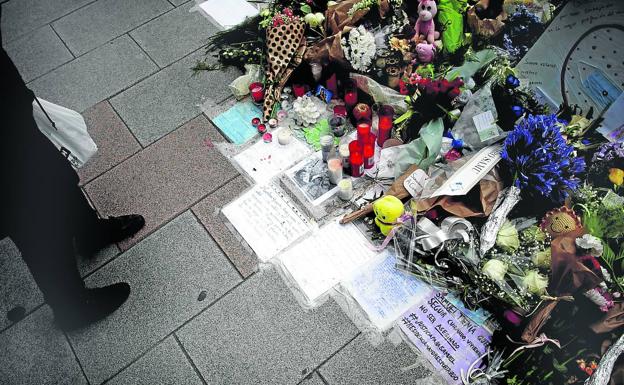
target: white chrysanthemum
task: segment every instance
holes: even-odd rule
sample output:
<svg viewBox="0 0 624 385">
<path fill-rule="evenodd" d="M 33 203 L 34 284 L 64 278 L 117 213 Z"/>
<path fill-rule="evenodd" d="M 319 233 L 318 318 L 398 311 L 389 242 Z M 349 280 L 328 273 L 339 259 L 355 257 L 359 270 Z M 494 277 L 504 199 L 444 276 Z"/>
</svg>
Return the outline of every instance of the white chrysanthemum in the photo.
<svg viewBox="0 0 624 385">
<path fill-rule="evenodd" d="M 341 39 L 341 43 L 345 57 L 351 64 L 354 69 L 358 71 L 365 72 L 369 69 L 375 57 L 376 49 L 375 39 L 374 35 L 366 30 L 363 25 L 358 27 L 359 28 L 352 29 L 349 33 L 348 41 L 346 38 Z"/>
</svg>

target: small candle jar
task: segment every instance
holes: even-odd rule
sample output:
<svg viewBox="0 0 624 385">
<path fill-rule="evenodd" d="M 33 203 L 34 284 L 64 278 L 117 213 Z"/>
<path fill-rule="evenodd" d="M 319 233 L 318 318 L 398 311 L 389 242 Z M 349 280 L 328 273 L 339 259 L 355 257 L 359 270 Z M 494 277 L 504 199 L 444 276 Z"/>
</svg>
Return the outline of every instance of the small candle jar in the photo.
<svg viewBox="0 0 624 385">
<path fill-rule="evenodd" d="M 256 128 L 257 128 L 260 123 L 261 123 L 261 119 L 257 117 L 253 118 L 251 122 L 253 127 Z"/>
<path fill-rule="evenodd" d="M 267 143 L 271 143 L 272 141 L 272 134 L 268 132 L 265 132 L 262 137 L 264 142 Z"/>
<path fill-rule="evenodd" d="M 361 152 L 351 152 L 350 155 L 351 175 L 354 177 L 361 177 L 364 171 L 364 161 L 363 156 Z"/>
<path fill-rule="evenodd" d="M 250 84 L 249 89 L 253 102 L 257 104 L 261 104 L 263 102 L 265 89 L 264 88 L 264 84 L 260 82 L 254 82 Z"/>
<path fill-rule="evenodd" d="M 341 159 L 337 157 L 332 157 L 327 161 L 328 169 L 328 174 L 330 183 L 334 184 L 338 184 L 341 179 L 342 179 L 343 175 L 343 168 Z"/>
<path fill-rule="evenodd" d="M 345 92 L 344 99 L 347 109 L 351 109 L 357 104 L 358 98 L 358 93 L 357 88 L 355 84 L 352 80 L 349 80 L 345 85 Z"/>
<path fill-rule="evenodd" d="M 293 87 L 294 96 L 298 98 L 304 96 L 309 89 L 306 85 L 302 84 L 293 84 L 292 89 Z"/>
<path fill-rule="evenodd" d="M 385 105 L 380 108 L 379 113 L 378 133 L 377 138 L 377 143 L 381 148 L 384 143 L 390 136 L 393 126 L 394 110 L 390 105 Z"/>
<path fill-rule="evenodd" d="M 345 132 L 346 120 L 344 117 L 340 116 L 333 116 L 335 117 L 331 118 L 329 123 L 330 125 L 331 130 L 334 136 L 338 137 L 342 137 L 343 136 Z"/>
<path fill-rule="evenodd" d="M 370 107 L 366 104 L 364 103 L 359 103 L 354 107 L 353 112 L 353 116 L 356 122 L 357 121 L 366 120 L 371 121 L 372 119 L 372 111 Z"/>
<path fill-rule="evenodd" d="M 292 138 L 292 134 L 291 130 L 284 128 L 282 128 L 278 133 L 278 143 L 281 145 L 286 145 L 290 143 Z"/>
<path fill-rule="evenodd" d="M 277 127 L 278 122 L 277 119 L 273 118 L 272 118 L 268 120 L 269 127 L 273 128 Z"/>
<path fill-rule="evenodd" d="M 288 116 L 288 112 L 284 110 L 281 110 L 277 112 L 277 116 L 278 122 L 281 122 L 285 120 Z"/>
<path fill-rule="evenodd" d="M 319 142 L 321 147 L 323 161 L 326 162 L 330 156 L 335 154 L 334 139 L 333 135 L 327 134 L 320 136 Z"/>
<path fill-rule="evenodd" d="M 267 131 L 266 125 L 261 123 L 256 127 L 259 133 L 262 134 L 266 133 Z"/>
<path fill-rule="evenodd" d="M 364 167 L 365 169 L 369 169 L 373 167 L 375 163 L 375 158 L 374 160 L 375 153 L 375 149 L 374 145 L 369 144 L 365 144 L 363 148 L 363 155 Z"/>
<path fill-rule="evenodd" d="M 350 178 L 344 178 L 338 182 L 339 191 L 338 192 L 338 197 L 343 200 L 347 201 L 351 199 L 353 196 L 353 189 L 352 182 Z"/>
<path fill-rule="evenodd" d="M 358 123 L 356 128 L 357 132 L 357 139 L 361 146 L 363 146 L 368 138 L 371 132 L 371 126 L 370 122 L 366 121 L 363 121 Z"/>
</svg>

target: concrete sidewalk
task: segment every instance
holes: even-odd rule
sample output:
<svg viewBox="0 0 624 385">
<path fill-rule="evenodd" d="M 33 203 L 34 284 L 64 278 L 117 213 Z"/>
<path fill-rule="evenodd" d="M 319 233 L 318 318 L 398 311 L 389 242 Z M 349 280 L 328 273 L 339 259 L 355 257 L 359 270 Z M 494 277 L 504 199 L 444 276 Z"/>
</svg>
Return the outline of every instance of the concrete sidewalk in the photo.
<svg viewBox="0 0 624 385">
<path fill-rule="evenodd" d="M 436 384 L 431 374 L 423 366 L 407 371 L 401 370 L 420 360 L 405 344 L 395 347 L 387 343 L 374 348 L 333 301 L 307 312 L 301 308 L 279 276 L 272 270 L 258 272 L 256 258 L 234 239 L 218 210 L 247 187 L 247 183 L 212 144 L 225 140 L 209 120 L 233 103 L 226 85 L 240 74 L 235 70 L 204 72 L 192 77 L 191 67 L 203 56 L 202 44 L 218 29 L 192 9 L 194 1 L 169 0 L 4 0 L 1 25 L 5 47 L 33 91 L 44 99 L 82 112 L 100 152 L 80 173 L 84 190 L 102 216 L 141 212 L 146 218 L 147 227 L 132 239 L 104 250 L 94 261 L 78 260 L 88 286 L 95 287 L 119 281 L 129 281 L 132 291 L 129 300 L 114 315 L 79 332 L 66 334 L 53 328 L 51 313 L 14 245 L 7 239 L 0 241 L 0 383 L 5 384 L 351 384 Z M 25 307 L 26 316 L 15 323 L 6 314 L 16 307 Z M 199 104 L 213 106 L 214 112 L 203 114 Z"/>
</svg>

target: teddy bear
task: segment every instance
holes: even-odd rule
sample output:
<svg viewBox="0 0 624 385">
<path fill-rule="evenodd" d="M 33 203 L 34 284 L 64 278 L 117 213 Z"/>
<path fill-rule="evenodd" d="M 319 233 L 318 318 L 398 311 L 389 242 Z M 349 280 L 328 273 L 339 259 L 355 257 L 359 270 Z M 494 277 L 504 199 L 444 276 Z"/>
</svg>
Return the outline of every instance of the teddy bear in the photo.
<svg viewBox="0 0 624 385">
<path fill-rule="evenodd" d="M 434 17 L 437 13 L 437 6 L 434 0 L 419 0 L 418 11 L 418 18 L 415 24 L 415 32 L 414 39 L 417 44 L 424 40 L 429 44 L 433 44 L 435 40 L 439 39 L 440 34 L 435 29 Z"/>
<path fill-rule="evenodd" d="M 417 57 L 419 62 L 424 63 L 431 63 L 434 58 L 436 50 L 436 46 L 434 44 L 430 44 L 426 42 L 416 44 L 416 51 Z"/>
</svg>

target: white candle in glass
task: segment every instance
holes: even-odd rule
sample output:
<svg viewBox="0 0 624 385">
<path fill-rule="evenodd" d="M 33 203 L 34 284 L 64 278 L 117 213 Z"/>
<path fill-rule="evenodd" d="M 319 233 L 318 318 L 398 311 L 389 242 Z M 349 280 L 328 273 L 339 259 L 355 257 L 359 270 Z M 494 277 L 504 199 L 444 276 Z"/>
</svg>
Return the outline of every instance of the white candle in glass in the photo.
<svg viewBox="0 0 624 385">
<path fill-rule="evenodd" d="M 344 178 L 338 182 L 339 191 L 338 194 L 339 198 L 346 201 L 350 200 L 353 196 L 353 189 L 352 182 L 350 178 Z"/>
<path fill-rule="evenodd" d="M 343 172 L 342 163 L 341 159 L 335 157 L 329 159 L 327 164 L 328 168 L 329 179 L 332 184 L 337 184 L 341 180 L 343 176 Z"/>
</svg>

